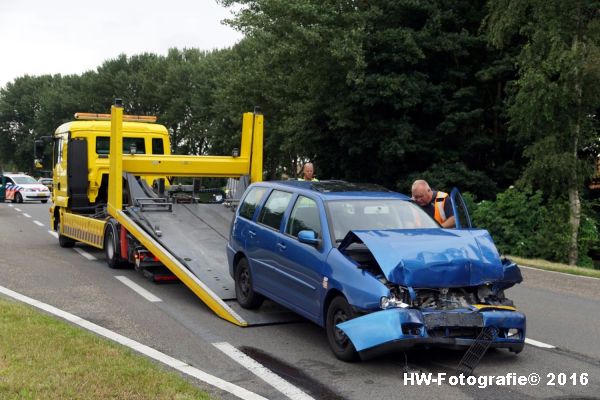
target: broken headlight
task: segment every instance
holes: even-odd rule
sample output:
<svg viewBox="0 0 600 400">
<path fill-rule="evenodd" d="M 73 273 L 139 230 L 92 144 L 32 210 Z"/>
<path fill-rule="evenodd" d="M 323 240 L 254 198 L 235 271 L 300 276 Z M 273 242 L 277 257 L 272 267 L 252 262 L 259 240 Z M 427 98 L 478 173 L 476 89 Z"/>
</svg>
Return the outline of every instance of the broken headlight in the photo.
<svg viewBox="0 0 600 400">
<path fill-rule="evenodd" d="M 380 299 L 380 308 L 382 309 L 397 308 L 405 308 L 409 307 L 409 304 L 404 303 L 401 299 L 397 298 L 393 293 L 391 293 L 387 296 L 382 296 Z"/>
</svg>

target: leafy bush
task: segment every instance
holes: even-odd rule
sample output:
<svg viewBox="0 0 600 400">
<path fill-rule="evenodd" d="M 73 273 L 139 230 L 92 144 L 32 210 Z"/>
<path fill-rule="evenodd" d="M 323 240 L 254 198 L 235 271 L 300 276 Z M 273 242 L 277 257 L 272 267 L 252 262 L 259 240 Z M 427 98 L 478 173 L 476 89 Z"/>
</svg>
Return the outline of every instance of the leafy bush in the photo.
<svg viewBox="0 0 600 400">
<path fill-rule="evenodd" d="M 568 201 L 564 199 L 547 200 L 540 191 L 533 191 L 529 189 L 517 189 L 512 187 L 502 193 L 498 194 L 495 201 L 482 201 L 476 205 L 472 211 L 473 222 L 475 226 L 486 229 L 491 233 L 501 253 L 506 253 L 529 258 L 541 258 L 552 261 L 567 262 L 570 234 Z M 579 259 L 578 264 L 584 266 L 592 266 L 592 261 L 587 254 L 591 246 L 598 242 L 599 237 L 596 222 L 589 211 L 584 209 L 581 221 L 579 236 Z"/>
</svg>

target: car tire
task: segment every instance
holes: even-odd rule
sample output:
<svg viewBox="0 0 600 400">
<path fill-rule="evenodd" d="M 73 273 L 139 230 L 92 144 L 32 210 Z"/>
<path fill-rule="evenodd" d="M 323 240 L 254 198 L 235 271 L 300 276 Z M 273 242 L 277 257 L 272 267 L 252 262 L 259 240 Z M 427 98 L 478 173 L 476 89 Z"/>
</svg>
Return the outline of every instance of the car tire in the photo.
<svg viewBox="0 0 600 400">
<path fill-rule="evenodd" d="M 336 327 L 337 324 L 351 319 L 355 317 L 353 310 L 347 301 L 343 296 L 336 296 L 331 302 L 327 310 L 326 323 L 326 329 L 328 341 L 331 349 L 335 356 L 340 360 L 350 362 L 358 359 L 358 354 L 353 344 L 343 331 Z"/>
<path fill-rule="evenodd" d="M 252 274 L 248 262 L 246 258 L 241 258 L 236 265 L 234 281 L 235 279 L 235 288 L 236 298 L 241 307 L 248 309 L 256 309 L 260 307 L 264 301 L 264 297 L 260 294 L 254 291 Z"/>
<path fill-rule="evenodd" d="M 20 193 L 16 193 L 15 196 L 14 201 L 15 203 L 19 203 L 19 204 L 23 203 L 23 198 L 21 194 Z"/>
<path fill-rule="evenodd" d="M 58 239 L 60 247 L 65 248 L 71 248 L 75 246 L 76 241 L 73 239 L 63 235 L 60 232 L 60 224 L 57 224 L 56 230 L 57 230 L 58 235 Z"/>
<path fill-rule="evenodd" d="M 120 245 L 119 242 L 119 237 L 117 233 L 117 225 L 113 222 L 109 222 L 106 227 L 104 237 L 104 248 L 107 265 L 111 268 L 115 269 L 123 265 L 119 252 Z"/>
</svg>

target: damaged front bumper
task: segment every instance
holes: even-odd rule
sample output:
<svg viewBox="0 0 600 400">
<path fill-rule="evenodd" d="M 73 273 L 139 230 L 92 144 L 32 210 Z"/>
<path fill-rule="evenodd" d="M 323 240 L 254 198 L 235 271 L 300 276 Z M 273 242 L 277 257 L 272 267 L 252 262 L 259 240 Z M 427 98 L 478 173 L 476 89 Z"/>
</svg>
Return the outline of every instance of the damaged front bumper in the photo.
<svg viewBox="0 0 600 400">
<path fill-rule="evenodd" d="M 478 310 L 463 309 L 447 311 L 394 308 L 371 313 L 336 325 L 348 337 L 363 360 L 387 353 L 406 350 L 417 347 L 469 348 L 483 328 L 494 327 L 498 329 L 498 335 L 489 347 L 496 348 L 505 348 L 517 353 L 523 349 L 524 345 L 526 325 L 525 315 L 520 312 L 489 308 Z"/>
</svg>

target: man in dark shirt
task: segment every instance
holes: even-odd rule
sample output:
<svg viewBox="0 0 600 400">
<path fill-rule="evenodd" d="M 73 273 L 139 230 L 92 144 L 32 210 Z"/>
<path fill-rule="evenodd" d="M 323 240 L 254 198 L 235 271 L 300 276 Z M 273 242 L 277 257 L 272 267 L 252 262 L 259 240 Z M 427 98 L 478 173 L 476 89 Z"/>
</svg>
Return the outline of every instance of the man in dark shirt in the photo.
<svg viewBox="0 0 600 400">
<path fill-rule="evenodd" d="M 432 190 L 427 182 L 423 180 L 416 180 L 412 186 L 412 198 L 424 211 L 438 222 L 444 228 L 455 228 L 455 219 L 452 207 L 451 202 L 447 193 L 439 191 L 432 191 Z"/>
</svg>

